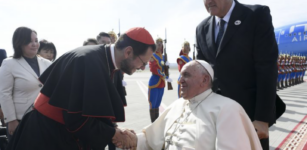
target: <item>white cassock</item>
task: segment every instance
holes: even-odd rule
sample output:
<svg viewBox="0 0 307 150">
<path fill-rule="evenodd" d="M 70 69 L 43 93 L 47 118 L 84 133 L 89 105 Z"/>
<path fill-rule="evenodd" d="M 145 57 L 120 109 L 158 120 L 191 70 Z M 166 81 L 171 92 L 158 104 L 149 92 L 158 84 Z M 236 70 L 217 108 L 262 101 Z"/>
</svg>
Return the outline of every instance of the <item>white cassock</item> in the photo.
<svg viewBox="0 0 307 150">
<path fill-rule="evenodd" d="M 242 107 L 238 103 L 231 99 L 214 93 L 210 89 L 189 100 L 180 99 L 171 104 L 159 117 L 154 123 L 144 128 L 142 133 L 137 134 L 138 137 L 137 150 L 161 150 L 164 144 L 170 150 L 262 150 L 260 142 L 253 125 Z"/>
</svg>

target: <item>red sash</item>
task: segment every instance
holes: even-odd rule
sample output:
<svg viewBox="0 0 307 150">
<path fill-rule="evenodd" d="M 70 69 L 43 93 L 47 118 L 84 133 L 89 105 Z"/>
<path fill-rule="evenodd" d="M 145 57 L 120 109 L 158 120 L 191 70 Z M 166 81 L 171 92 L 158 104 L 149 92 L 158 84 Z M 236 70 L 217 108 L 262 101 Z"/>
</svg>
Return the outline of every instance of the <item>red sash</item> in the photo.
<svg viewBox="0 0 307 150">
<path fill-rule="evenodd" d="M 36 99 L 34 103 L 34 109 L 35 109 L 42 114 L 47 117 L 62 124 L 64 124 L 63 113 L 62 114 L 63 109 L 56 107 L 53 106 L 49 104 L 49 100 L 50 98 L 41 93 L 40 93 Z"/>
</svg>

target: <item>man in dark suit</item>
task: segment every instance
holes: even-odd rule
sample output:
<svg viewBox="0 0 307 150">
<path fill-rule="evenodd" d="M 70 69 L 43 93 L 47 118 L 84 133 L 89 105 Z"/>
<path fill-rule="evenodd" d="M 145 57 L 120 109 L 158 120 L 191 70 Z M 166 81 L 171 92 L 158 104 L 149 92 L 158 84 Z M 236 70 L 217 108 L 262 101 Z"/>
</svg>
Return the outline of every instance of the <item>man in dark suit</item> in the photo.
<svg viewBox="0 0 307 150">
<path fill-rule="evenodd" d="M 202 21 L 198 26 L 196 30 L 197 50 L 197 59 L 204 60 L 210 63 L 214 69 L 215 75 L 212 90 L 220 94 L 232 98 L 242 105 L 252 121 L 254 125 L 261 142 L 263 149 L 269 149 L 269 126 L 275 123 L 276 119 L 285 111 L 285 105 L 276 94 L 277 68 L 278 47 L 277 46 L 269 8 L 267 6 L 255 5 L 244 5 L 235 0 L 204 0 L 205 7 L 211 16 Z"/>
</svg>

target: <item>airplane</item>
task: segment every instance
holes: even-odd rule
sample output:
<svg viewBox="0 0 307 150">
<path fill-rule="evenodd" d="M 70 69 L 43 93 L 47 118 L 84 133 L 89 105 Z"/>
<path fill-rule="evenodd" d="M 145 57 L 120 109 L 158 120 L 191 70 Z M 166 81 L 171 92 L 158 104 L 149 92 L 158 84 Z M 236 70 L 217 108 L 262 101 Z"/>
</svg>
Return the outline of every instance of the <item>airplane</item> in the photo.
<svg viewBox="0 0 307 150">
<path fill-rule="evenodd" d="M 282 54 L 291 54 L 289 55 L 295 54 L 293 55 L 307 56 L 307 22 L 302 22 L 298 23 L 292 24 L 277 28 L 274 30 L 275 34 L 275 37 L 278 45 L 279 53 Z"/>
</svg>

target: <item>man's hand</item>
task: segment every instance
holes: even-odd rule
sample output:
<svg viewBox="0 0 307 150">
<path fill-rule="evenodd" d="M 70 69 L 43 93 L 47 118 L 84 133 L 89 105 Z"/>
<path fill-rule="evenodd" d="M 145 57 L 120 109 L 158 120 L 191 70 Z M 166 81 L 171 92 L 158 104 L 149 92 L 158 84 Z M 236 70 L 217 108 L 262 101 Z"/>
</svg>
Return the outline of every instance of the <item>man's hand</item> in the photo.
<svg viewBox="0 0 307 150">
<path fill-rule="evenodd" d="M 122 149 L 132 149 L 136 147 L 137 143 L 137 138 L 134 131 L 133 130 L 123 129 L 118 129 L 117 127 L 116 132 L 113 138 L 112 142 L 114 143 L 116 147 L 118 147 Z"/>
<path fill-rule="evenodd" d="M 259 139 L 265 139 L 269 137 L 269 127 L 267 122 L 264 122 L 255 120 L 254 122 L 253 120 L 253 124 L 255 128 L 258 135 Z"/>
<path fill-rule="evenodd" d="M 8 122 L 8 133 L 11 135 L 13 135 L 15 131 L 15 130 L 17 127 L 19 123 L 17 120 L 12 120 L 14 121 Z"/>
<path fill-rule="evenodd" d="M 158 69 L 157 72 L 164 78 L 166 78 L 165 74 Z"/>
<path fill-rule="evenodd" d="M 137 138 L 136 133 L 132 130 L 126 130 L 125 129 L 124 134 L 128 135 L 128 136 L 130 139 L 130 146 L 132 146 L 131 149 L 135 149 L 137 145 Z"/>
<path fill-rule="evenodd" d="M 168 77 L 167 76 L 167 80 L 166 78 L 167 82 L 170 82 L 171 84 L 172 80 L 172 79 Z"/>
<path fill-rule="evenodd" d="M 165 64 L 166 66 L 170 66 L 170 64 L 167 60 Z"/>
</svg>

